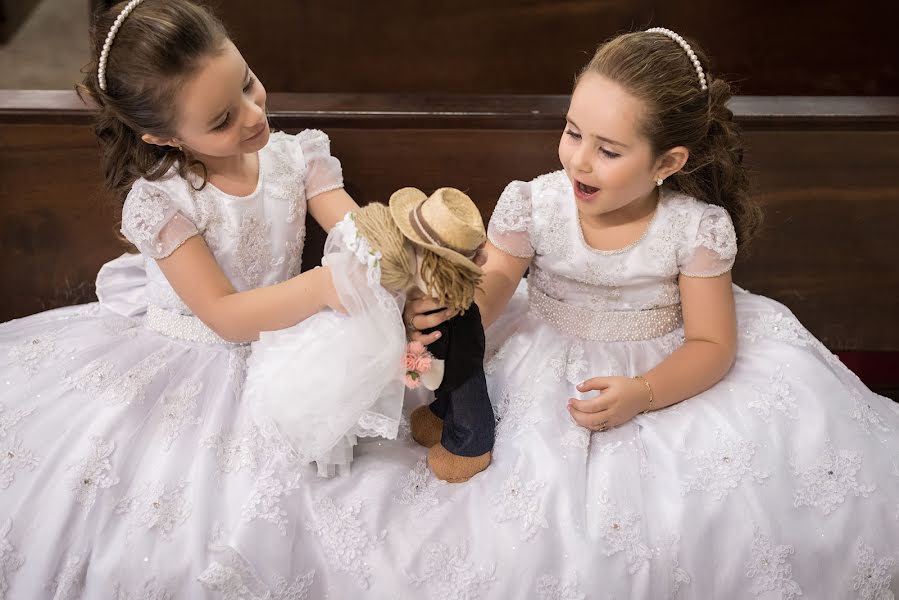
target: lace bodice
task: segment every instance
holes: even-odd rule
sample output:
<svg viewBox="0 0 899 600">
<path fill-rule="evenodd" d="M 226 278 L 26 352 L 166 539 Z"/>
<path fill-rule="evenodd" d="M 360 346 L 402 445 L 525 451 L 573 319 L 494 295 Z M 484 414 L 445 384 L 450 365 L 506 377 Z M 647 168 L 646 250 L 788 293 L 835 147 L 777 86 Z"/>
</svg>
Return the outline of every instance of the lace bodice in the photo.
<svg viewBox="0 0 899 600">
<path fill-rule="evenodd" d="M 330 144 L 327 135 L 318 130 L 306 130 L 296 135 L 273 133 L 268 144 L 259 152 L 260 167 L 257 187 L 250 195 L 241 197 L 229 195 L 209 184 L 197 190 L 201 181 L 187 181 L 173 173 L 157 181 L 137 180 L 126 198 L 123 209 L 122 233 L 146 258 L 148 303 L 185 314 L 190 314 L 160 271 L 155 260 L 169 255 L 193 235 L 202 235 L 224 273 L 238 291 L 271 285 L 285 280 L 299 273 L 305 236 L 306 203 L 308 198 L 343 186 L 340 162 L 330 154 Z"/>
<path fill-rule="evenodd" d="M 737 251 L 735 231 L 726 210 L 663 187 L 657 210 L 644 235 L 634 243 L 620 250 L 604 251 L 591 248 L 584 239 L 570 182 L 563 170 L 535 178 L 532 182 L 514 181 L 506 187 L 498 202 L 488 228 L 488 238 L 499 248 L 517 257 L 533 257 L 528 284 L 554 300 L 602 311 L 630 311 L 663 308 L 679 304 L 678 275 L 713 277 L 731 269 Z"/>
</svg>

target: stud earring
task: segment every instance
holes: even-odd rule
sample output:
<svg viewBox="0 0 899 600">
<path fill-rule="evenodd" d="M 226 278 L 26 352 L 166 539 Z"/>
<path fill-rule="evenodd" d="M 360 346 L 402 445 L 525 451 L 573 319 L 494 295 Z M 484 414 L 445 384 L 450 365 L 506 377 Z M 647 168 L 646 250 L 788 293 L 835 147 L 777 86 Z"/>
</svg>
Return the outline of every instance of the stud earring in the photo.
<svg viewBox="0 0 899 600">
<path fill-rule="evenodd" d="M 660 178 L 656 180 L 656 184 L 657 186 L 661 186 L 664 182 L 664 179 Z"/>
</svg>

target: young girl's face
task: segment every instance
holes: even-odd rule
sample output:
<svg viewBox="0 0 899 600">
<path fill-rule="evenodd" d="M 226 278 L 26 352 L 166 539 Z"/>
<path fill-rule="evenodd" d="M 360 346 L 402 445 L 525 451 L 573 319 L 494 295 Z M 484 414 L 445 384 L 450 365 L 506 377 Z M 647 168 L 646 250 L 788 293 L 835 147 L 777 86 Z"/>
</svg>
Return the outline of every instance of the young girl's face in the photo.
<svg viewBox="0 0 899 600">
<path fill-rule="evenodd" d="M 176 120 L 177 141 L 200 158 L 207 157 L 221 158 L 256 152 L 266 145 L 270 133 L 265 111 L 266 93 L 262 83 L 258 81 L 233 43 L 227 40 L 220 53 L 209 57 L 196 73 L 179 90 L 174 100 L 177 107 Z"/>
<path fill-rule="evenodd" d="M 655 162 L 649 142 L 639 133 L 638 124 L 644 109 L 643 103 L 628 93 L 619 85 L 596 73 L 588 73 L 583 75 L 574 91 L 567 117 L 567 124 L 559 145 L 559 158 L 571 181 L 579 211 L 584 215 L 595 216 L 611 213 L 649 195 L 655 186 Z"/>
</svg>

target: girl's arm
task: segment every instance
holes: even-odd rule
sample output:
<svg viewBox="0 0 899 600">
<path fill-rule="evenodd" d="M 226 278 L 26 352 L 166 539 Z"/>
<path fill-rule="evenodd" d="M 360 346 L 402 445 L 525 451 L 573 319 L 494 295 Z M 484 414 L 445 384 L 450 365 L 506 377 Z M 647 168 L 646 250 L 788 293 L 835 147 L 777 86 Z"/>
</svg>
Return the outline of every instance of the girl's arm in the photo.
<svg viewBox="0 0 899 600">
<path fill-rule="evenodd" d="M 292 326 L 326 307 L 342 310 L 328 267 L 319 267 L 272 286 L 237 293 L 214 258 L 202 236 L 194 235 L 169 256 L 157 260 L 160 269 L 179 296 L 192 312 L 223 339 L 233 342 L 247 342 L 257 340 L 260 332 L 281 329 Z"/>
<path fill-rule="evenodd" d="M 657 366 L 644 374 L 654 391 L 653 409 L 669 406 L 707 390 L 723 378 L 733 364 L 736 353 L 737 337 L 736 316 L 731 274 L 728 272 L 717 277 L 706 278 L 681 276 L 679 283 L 683 311 L 685 343 Z"/>
<path fill-rule="evenodd" d="M 721 380 L 733 364 L 736 352 L 737 336 L 735 306 L 730 271 L 719 276 L 706 278 L 681 276 L 679 282 L 684 321 L 685 343 L 655 367 L 642 375 L 652 390 L 652 409 L 664 408 L 703 392 Z M 583 401 L 573 399 L 569 401 L 569 410 L 577 423 L 596 431 L 620 425 L 649 408 L 650 391 L 642 380 L 622 377 L 597 377 L 582 383 L 578 388 L 582 393 L 593 390 L 602 391 L 600 395 Z"/>
<path fill-rule="evenodd" d="M 484 273 L 481 287 L 476 293 L 476 302 L 481 313 L 484 329 L 488 328 L 503 312 L 529 266 L 532 259 L 515 257 L 500 249 L 488 241 L 485 249 L 487 260 L 483 267 Z"/>
<path fill-rule="evenodd" d="M 488 241 L 480 254 L 487 260 L 482 266 L 484 273 L 481 286 L 476 292 L 475 300 L 481 313 L 482 322 L 485 329 L 501 315 L 531 262 L 531 258 L 521 258 L 515 257 L 498 248 Z M 424 315 L 442 307 L 434 300 L 426 297 L 410 299 L 404 306 L 403 320 L 410 329 L 410 339 L 421 342 L 426 345 L 434 342 L 440 336 L 438 331 L 425 335 L 418 331 L 436 327 L 454 315 L 449 309 Z"/>
<path fill-rule="evenodd" d="M 348 213 L 359 209 L 358 205 L 343 188 L 339 188 L 319 194 L 308 200 L 307 206 L 309 212 L 319 225 L 327 232 Z"/>
</svg>

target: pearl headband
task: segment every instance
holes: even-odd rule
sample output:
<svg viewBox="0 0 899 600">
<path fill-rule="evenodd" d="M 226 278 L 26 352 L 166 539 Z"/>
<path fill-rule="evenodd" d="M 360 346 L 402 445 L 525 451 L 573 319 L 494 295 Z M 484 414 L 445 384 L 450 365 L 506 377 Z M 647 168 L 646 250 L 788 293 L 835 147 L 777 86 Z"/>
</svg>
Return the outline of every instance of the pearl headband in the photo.
<svg viewBox="0 0 899 600">
<path fill-rule="evenodd" d="M 105 92 L 107 88 L 105 73 L 108 60 L 108 55 L 114 39 L 123 22 L 140 2 L 144 0 L 131 0 L 118 16 L 108 32 L 105 42 L 100 55 L 98 66 L 98 83 L 101 90 Z"/>
<path fill-rule="evenodd" d="M 671 30 L 666 28 L 654 27 L 645 31 L 648 33 L 659 33 L 670 38 L 680 45 L 686 53 L 693 64 L 697 73 L 701 88 L 704 92 L 708 89 L 705 74 L 698 58 L 689 44 L 685 41 L 683 37 Z"/>
</svg>

